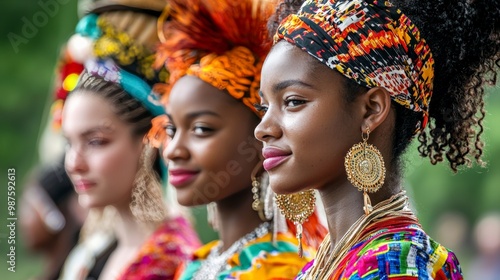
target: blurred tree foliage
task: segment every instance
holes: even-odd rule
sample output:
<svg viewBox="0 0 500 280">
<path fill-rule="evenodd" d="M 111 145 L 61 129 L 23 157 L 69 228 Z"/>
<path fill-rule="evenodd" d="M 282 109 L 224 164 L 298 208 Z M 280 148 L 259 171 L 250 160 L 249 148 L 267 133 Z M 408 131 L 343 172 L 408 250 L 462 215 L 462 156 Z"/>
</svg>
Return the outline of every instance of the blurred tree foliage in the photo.
<svg viewBox="0 0 500 280">
<path fill-rule="evenodd" d="M 4 224 L 7 217 L 7 168 L 16 168 L 16 196 L 18 204 L 24 178 L 29 170 L 38 159 L 38 148 L 37 144 L 41 125 L 45 120 L 51 97 L 50 89 L 52 85 L 54 68 L 59 51 L 59 47 L 73 31 L 77 20 L 77 4 L 75 0 L 21 0 L 17 1 L 4 1 L 0 10 L 1 23 L 0 28 L 0 57 L 0 90 L 2 98 L 0 105 L 0 172 L 2 173 L 0 181 L 0 220 L 3 224 L 0 228 L 0 249 L 1 259 L 6 261 L 8 228 Z M 26 254 L 20 242 L 19 223 L 17 223 L 16 262 L 16 273 L 7 271 L 7 263 L 2 261 L 0 265 L 0 279 L 26 279 L 40 268 L 40 264 L 33 257 Z"/>
<path fill-rule="evenodd" d="M 0 184 L 0 222 L 0 252 L 2 259 L 6 259 L 8 230 L 3 224 L 6 220 L 7 168 L 16 168 L 17 199 L 20 195 L 23 180 L 29 169 L 38 161 L 38 140 L 42 125 L 46 120 L 52 95 L 50 91 L 54 74 L 54 68 L 60 47 L 73 32 L 77 19 L 77 0 L 19 0 L 17 1 L 4 1 L 0 10 L 0 35 L 2 39 L 0 43 L 0 90 L 2 98 L 0 102 L 0 159 Z M 489 165 L 485 168 L 476 167 L 453 175 L 445 163 L 434 167 L 425 159 L 418 158 L 415 145 L 407 156 L 406 186 L 414 200 L 414 204 L 424 228 L 431 234 L 439 215 L 444 212 L 455 212 L 464 216 L 470 228 L 480 216 L 489 211 L 500 211 L 500 171 L 500 128 L 495 121 L 500 120 L 500 90 L 496 88 L 488 88 L 491 96 L 486 102 L 489 113 L 485 122 L 486 129 L 483 138 L 487 143 L 484 153 Z M 0 264 L 0 279 L 26 279 L 41 267 L 32 256 L 27 255 L 19 244 L 19 232 L 17 238 L 17 273 L 9 272 L 5 261 Z M 204 242 L 214 237 L 205 224 L 199 222 L 197 229 L 204 234 Z M 205 210 L 194 211 L 197 217 L 204 217 Z"/>
</svg>

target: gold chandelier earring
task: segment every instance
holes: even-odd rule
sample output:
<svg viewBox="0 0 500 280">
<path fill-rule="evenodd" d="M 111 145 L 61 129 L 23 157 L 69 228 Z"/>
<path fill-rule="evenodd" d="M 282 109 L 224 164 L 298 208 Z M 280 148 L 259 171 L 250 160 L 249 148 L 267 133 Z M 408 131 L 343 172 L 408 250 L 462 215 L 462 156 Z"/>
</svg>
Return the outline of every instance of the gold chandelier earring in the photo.
<svg viewBox="0 0 500 280">
<path fill-rule="evenodd" d="M 164 201 L 160 179 L 158 175 L 154 172 L 153 165 L 157 155 L 157 149 L 147 144 L 144 148 L 141 156 L 139 165 L 140 167 L 136 175 L 131 195 L 131 201 L 129 205 L 131 211 L 134 217 L 141 222 L 152 223 L 157 225 L 164 221 L 167 217 L 167 207 Z"/>
<path fill-rule="evenodd" d="M 363 210 L 367 216 L 373 209 L 368 193 L 373 193 L 379 190 L 382 186 L 384 184 L 386 171 L 383 158 L 379 150 L 374 146 L 367 143 L 369 138 L 370 130 L 368 126 L 366 132 L 362 132 L 362 142 L 361 142 L 352 146 L 345 157 L 345 168 L 348 179 L 359 191 L 363 191 L 364 203 Z"/>
<path fill-rule="evenodd" d="M 299 252 L 299 256 L 302 257 L 303 255 L 302 240 L 302 230 L 303 232 L 302 224 L 313 214 L 315 207 L 315 195 L 314 190 L 307 190 L 301 192 L 285 195 L 276 195 L 275 197 L 277 205 L 285 217 L 296 225 L 296 236 L 298 240 L 299 246 L 298 250 Z"/>
<path fill-rule="evenodd" d="M 263 197 L 262 192 L 262 188 L 261 184 L 260 179 L 261 178 L 257 177 L 257 173 L 262 167 L 262 161 L 260 161 L 253 170 L 252 173 L 251 177 L 252 183 L 252 189 L 251 189 L 253 196 L 252 209 L 257 212 L 260 218 L 263 222 L 269 221 L 265 214 L 265 210 L 264 203 L 263 199 L 260 197 Z"/>
</svg>

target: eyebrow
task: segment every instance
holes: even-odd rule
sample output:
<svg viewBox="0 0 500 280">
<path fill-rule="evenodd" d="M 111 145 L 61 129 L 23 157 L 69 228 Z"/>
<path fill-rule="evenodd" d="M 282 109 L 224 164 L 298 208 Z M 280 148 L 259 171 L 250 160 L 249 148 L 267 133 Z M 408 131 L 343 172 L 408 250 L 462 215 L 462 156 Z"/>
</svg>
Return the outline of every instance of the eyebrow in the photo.
<svg viewBox="0 0 500 280">
<path fill-rule="evenodd" d="M 308 88 L 313 88 L 313 86 L 309 84 L 299 80 L 294 79 L 290 79 L 290 80 L 281 81 L 273 86 L 273 91 L 276 92 L 280 91 L 292 86 L 296 86 Z"/>
<path fill-rule="evenodd" d="M 98 127 L 92 128 L 88 130 L 81 134 L 85 137 L 94 133 L 103 132 L 111 132 L 114 130 L 110 127 L 106 126 L 100 126 Z"/>
<path fill-rule="evenodd" d="M 278 92 L 283 90 L 289 87 L 294 86 L 299 86 L 299 87 L 312 89 L 315 88 L 311 85 L 302 81 L 294 79 L 290 79 L 290 80 L 281 81 L 273 86 L 273 92 Z M 260 90 L 259 89 L 259 94 L 261 98 L 264 98 L 264 93 Z"/>
<path fill-rule="evenodd" d="M 88 130 L 87 130 L 80 135 L 80 137 L 87 137 L 95 133 L 102 132 L 110 132 L 114 131 L 111 127 L 107 126 L 98 126 L 100 127 L 95 127 Z M 63 133 L 63 137 L 67 139 L 68 139 L 67 135 Z"/>
<path fill-rule="evenodd" d="M 221 117 L 220 115 L 215 112 L 207 110 L 202 110 L 204 111 L 198 111 L 187 113 L 186 116 L 187 119 L 192 119 L 196 118 L 200 116 L 207 115 L 211 115 L 217 117 Z M 172 121 L 173 121 L 173 119 L 171 115 L 167 113 L 167 117 Z"/>
</svg>

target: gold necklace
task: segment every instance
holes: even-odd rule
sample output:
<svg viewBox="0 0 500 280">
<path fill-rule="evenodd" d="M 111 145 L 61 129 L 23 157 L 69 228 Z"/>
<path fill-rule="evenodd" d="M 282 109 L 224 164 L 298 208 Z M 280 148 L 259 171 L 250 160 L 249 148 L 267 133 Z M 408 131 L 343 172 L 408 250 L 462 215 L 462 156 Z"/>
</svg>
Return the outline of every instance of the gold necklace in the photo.
<svg viewBox="0 0 500 280">
<path fill-rule="evenodd" d="M 407 217 L 418 221 L 408 206 L 408 199 L 405 191 L 402 191 L 388 199 L 381 202 L 374 206 L 373 211 L 360 217 L 348 230 L 343 236 L 335 245 L 332 251 L 331 246 L 330 234 L 326 235 L 319 248 L 314 261 L 313 267 L 304 274 L 304 279 L 309 280 L 314 280 L 319 279 L 323 280 L 328 279 L 334 273 L 340 262 L 354 245 L 361 241 L 363 237 L 363 231 L 369 224 L 391 218 L 398 217 Z"/>
</svg>

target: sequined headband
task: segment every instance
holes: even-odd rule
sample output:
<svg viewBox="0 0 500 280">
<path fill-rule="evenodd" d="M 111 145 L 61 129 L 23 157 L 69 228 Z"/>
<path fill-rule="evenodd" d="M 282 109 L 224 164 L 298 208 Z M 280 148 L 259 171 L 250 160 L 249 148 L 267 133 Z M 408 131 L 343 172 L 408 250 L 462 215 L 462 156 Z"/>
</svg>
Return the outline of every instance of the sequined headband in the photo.
<svg viewBox="0 0 500 280">
<path fill-rule="evenodd" d="M 337 1 L 333 0 L 306 0 L 297 14 L 288 16 L 280 25 L 275 38 L 275 42 L 282 39 L 300 48 L 330 68 L 338 71 L 346 77 L 365 87 L 383 87 L 388 90 L 393 100 L 411 110 L 422 113 L 422 119 L 417 125 L 415 133 L 425 128 L 428 121 L 429 102 L 432 94 L 434 73 L 434 62 L 429 46 L 421 36 L 419 31 L 409 18 L 387 1 L 368 0 L 364 1 L 360 0 Z"/>
<path fill-rule="evenodd" d="M 150 86 L 143 80 L 137 76 L 119 68 L 112 60 L 88 60 L 85 64 L 85 70 L 91 75 L 97 76 L 109 82 L 115 83 L 122 87 L 126 92 L 139 101 L 155 116 L 165 114 L 165 111 L 160 101 L 160 96 L 152 90 Z"/>
</svg>

